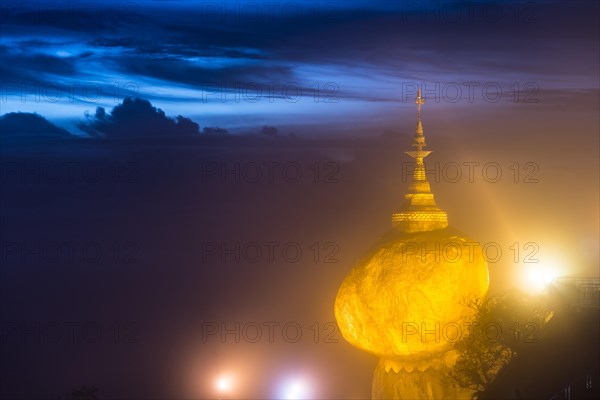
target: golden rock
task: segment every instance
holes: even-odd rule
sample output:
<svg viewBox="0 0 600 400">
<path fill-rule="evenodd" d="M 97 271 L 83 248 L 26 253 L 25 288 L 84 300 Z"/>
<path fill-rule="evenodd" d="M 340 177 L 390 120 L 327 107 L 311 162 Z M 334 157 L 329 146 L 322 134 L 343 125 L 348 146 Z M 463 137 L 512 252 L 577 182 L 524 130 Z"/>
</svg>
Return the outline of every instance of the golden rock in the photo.
<svg viewBox="0 0 600 400">
<path fill-rule="evenodd" d="M 353 269 L 343 282 L 338 292 L 335 305 L 335 315 L 344 338 L 355 346 L 384 358 L 398 359 L 408 361 L 428 359 L 450 350 L 456 336 L 465 334 L 469 324 L 474 317 L 472 308 L 467 303 L 486 294 L 488 283 L 487 265 L 479 245 L 451 227 L 432 231 L 408 233 L 395 229 L 384 236 Z"/>
<path fill-rule="evenodd" d="M 381 237 L 371 250 L 356 264 L 339 289 L 335 303 L 335 316 L 343 336 L 350 344 L 381 357 L 374 375 L 372 393 L 372 398 L 407 399 L 470 398 L 471 394 L 453 386 L 448 375 L 458 356 L 452 349 L 454 344 L 469 333 L 469 323 L 474 320 L 476 311 L 467 304 L 486 296 L 489 283 L 487 265 L 480 246 L 461 232 L 449 227 L 446 213 L 437 207 L 425 173 L 424 158 L 431 152 L 422 150 L 426 146 L 419 109 L 423 103 L 419 90 L 417 99 L 418 121 L 414 143 L 415 151 L 406 152 L 416 160 L 413 175 L 401 210 L 392 215 L 393 229 Z"/>
</svg>

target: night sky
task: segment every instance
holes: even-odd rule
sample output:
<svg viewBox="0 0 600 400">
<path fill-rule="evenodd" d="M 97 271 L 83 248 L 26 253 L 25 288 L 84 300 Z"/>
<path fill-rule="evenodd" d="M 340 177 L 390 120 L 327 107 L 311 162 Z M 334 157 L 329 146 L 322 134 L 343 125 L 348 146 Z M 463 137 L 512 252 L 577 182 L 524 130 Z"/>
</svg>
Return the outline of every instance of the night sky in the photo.
<svg viewBox="0 0 600 400">
<path fill-rule="evenodd" d="M 239 381 L 234 398 L 282 398 L 286 380 L 302 377 L 311 382 L 309 398 L 368 398 L 376 358 L 347 345 L 334 323 L 333 304 L 338 286 L 359 257 L 385 232 L 407 186 L 408 155 L 416 122 L 415 95 L 420 87 L 426 102 L 421 113 L 427 142 L 429 178 L 438 205 L 448 213 L 450 224 L 490 247 L 490 289 L 493 293 L 525 286 L 521 277 L 531 257 L 553 267 L 560 276 L 599 277 L 600 5 L 595 1 L 264 1 L 3 2 L 0 7 L 0 348 L 0 398 L 5 399 L 62 399 L 81 385 L 96 385 L 101 399 L 217 398 L 213 382 L 223 371 L 233 371 Z"/>
</svg>

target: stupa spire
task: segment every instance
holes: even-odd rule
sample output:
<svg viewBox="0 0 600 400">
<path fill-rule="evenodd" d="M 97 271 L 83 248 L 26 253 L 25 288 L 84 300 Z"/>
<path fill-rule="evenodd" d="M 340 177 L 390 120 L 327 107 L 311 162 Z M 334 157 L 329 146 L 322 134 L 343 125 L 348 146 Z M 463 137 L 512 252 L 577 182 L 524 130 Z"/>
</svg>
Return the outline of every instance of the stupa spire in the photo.
<svg viewBox="0 0 600 400">
<path fill-rule="evenodd" d="M 422 150 L 426 146 L 421 119 L 421 108 L 425 101 L 421 95 L 421 91 L 419 88 L 415 102 L 417 105 L 417 115 L 418 119 L 413 144 L 416 150 L 405 152 L 414 159 L 414 166 L 412 178 L 407 192 L 404 197 L 404 204 L 400 211 L 392 215 L 392 220 L 395 226 L 406 232 L 413 232 L 426 231 L 444 228 L 448 226 L 447 213 L 437 207 L 428 181 L 427 180 L 424 162 L 424 158 L 432 152 Z"/>
<path fill-rule="evenodd" d="M 425 145 L 423 134 L 423 130 L 421 118 L 421 107 L 425 102 L 424 98 L 422 98 L 420 88 L 419 88 L 417 93 L 417 97 L 415 101 L 417 105 L 418 116 L 418 120 L 416 129 L 416 133 L 415 142 L 414 146 L 418 146 L 418 144 L 416 140 L 419 135 L 423 139 L 421 147 L 424 147 Z"/>
</svg>

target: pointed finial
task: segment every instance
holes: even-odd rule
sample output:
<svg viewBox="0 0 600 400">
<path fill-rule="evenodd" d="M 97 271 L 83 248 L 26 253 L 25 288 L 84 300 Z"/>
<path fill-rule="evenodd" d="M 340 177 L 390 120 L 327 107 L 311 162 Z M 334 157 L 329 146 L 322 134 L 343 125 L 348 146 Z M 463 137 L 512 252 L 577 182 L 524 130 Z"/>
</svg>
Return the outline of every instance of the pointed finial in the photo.
<svg viewBox="0 0 600 400">
<path fill-rule="evenodd" d="M 421 107 L 425 102 L 424 98 L 422 98 L 421 94 L 421 90 L 422 89 L 418 88 L 417 97 L 415 101 L 416 105 L 417 103 L 419 118 L 420 116 L 420 111 Z"/>
<path fill-rule="evenodd" d="M 421 120 L 421 116 L 420 111 L 421 111 L 421 107 L 425 102 L 424 98 L 421 95 L 421 89 L 419 88 L 417 93 L 417 97 L 415 101 L 417 105 L 418 115 L 418 120 L 416 129 L 416 133 L 414 141 L 413 146 L 418 148 L 420 150 L 426 146 L 425 141 L 423 134 L 423 128 Z"/>
</svg>

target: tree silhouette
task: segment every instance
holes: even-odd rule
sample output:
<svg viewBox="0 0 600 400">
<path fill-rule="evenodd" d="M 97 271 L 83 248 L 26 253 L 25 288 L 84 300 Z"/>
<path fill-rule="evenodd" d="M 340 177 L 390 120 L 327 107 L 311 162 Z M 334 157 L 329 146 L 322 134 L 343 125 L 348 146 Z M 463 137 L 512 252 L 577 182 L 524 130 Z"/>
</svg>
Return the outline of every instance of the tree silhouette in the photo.
<svg viewBox="0 0 600 400">
<path fill-rule="evenodd" d="M 477 316 L 470 332 L 462 338 L 455 347 L 459 352 L 459 357 L 451 373 L 454 383 L 460 387 L 468 389 L 475 393 L 475 397 L 480 396 L 499 373 L 513 358 L 517 357 L 521 346 L 538 340 L 539 330 L 552 318 L 553 314 L 540 300 L 516 291 L 512 291 L 500 296 L 496 296 L 477 301 L 471 301 L 466 305 L 477 309 Z"/>
</svg>

